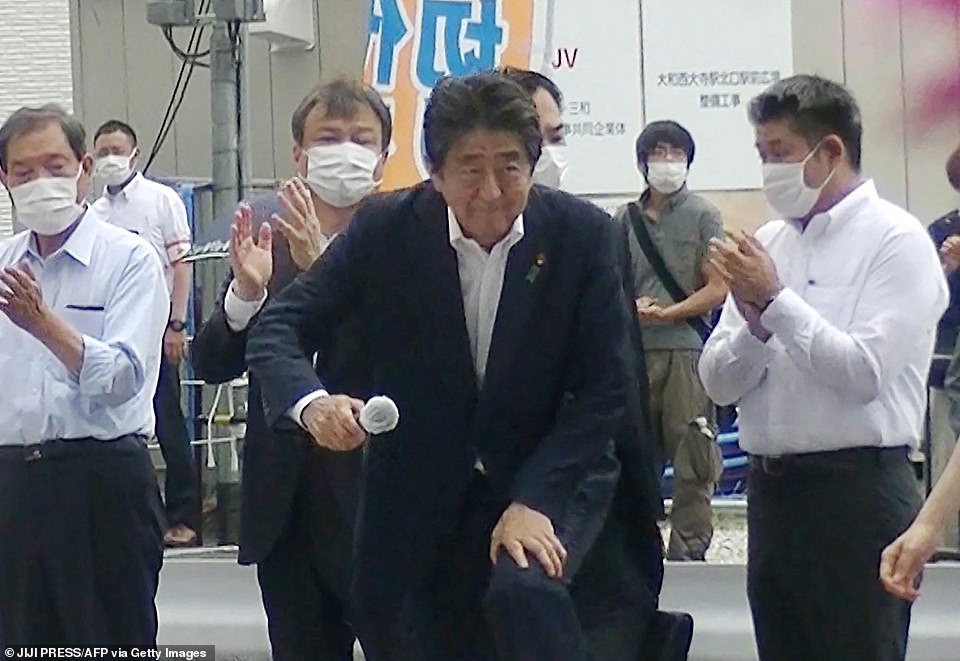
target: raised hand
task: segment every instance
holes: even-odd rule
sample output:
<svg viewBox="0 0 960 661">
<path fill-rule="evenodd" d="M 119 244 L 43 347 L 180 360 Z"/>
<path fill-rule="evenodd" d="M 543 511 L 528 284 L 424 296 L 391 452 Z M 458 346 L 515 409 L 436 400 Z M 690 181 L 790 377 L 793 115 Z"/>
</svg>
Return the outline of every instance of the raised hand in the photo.
<svg viewBox="0 0 960 661">
<path fill-rule="evenodd" d="M 255 241 L 252 234 L 251 209 L 246 203 L 242 203 L 235 213 L 229 245 L 229 260 L 234 276 L 234 293 L 244 301 L 253 301 L 262 299 L 273 272 L 272 235 L 270 224 L 263 222 L 260 227 Z"/>
</svg>

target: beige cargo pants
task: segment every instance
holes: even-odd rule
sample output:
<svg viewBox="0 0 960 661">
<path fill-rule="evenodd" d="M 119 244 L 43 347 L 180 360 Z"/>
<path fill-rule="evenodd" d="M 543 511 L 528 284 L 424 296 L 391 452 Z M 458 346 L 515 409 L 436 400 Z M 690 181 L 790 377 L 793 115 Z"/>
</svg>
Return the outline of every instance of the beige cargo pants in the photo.
<svg viewBox="0 0 960 661">
<path fill-rule="evenodd" d="M 672 461 L 674 468 L 673 502 L 670 515 L 671 531 L 667 552 L 668 560 L 703 560 L 713 534 L 711 499 L 722 471 L 721 453 L 713 437 L 716 431 L 715 410 L 704 390 L 697 372 L 700 351 L 668 351 L 652 350 L 645 353 L 650 389 L 650 408 L 654 434 L 661 446 L 663 459 Z M 697 418 L 705 418 L 710 435 L 705 434 Z"/>
</svg>

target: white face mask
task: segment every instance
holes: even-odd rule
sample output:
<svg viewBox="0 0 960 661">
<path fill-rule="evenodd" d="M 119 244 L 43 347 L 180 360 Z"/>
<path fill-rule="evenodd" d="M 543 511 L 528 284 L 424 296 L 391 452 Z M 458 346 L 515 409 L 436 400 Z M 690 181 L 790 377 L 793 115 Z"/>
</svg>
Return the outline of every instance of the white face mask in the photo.
<svg viewBox="0 0 960 661">
<path fill-rule="evenodd" d="M 17 221 L 27 228 L 42 236 L 55 236 L 67 229 L 82 214 L 83 208 L 77 201 L 78 194 L 77 183 L 83 172 L 82 166 L 75 177 L 42 177 L 9 189 L 16 212 Z"/>
<path fill-rule="evenodd" d="M 646 179 L 650 187 L 665 195 L 673 194 L 682 188 L 686 180 L 688 172 L 688 164 L 684 161 L 654 161 L 648 163 Z"/>
<path fill-rule="evenodd" d="M 560 189 L 568 169 L 567 150 L 566 145 L 544 145 L 541 154 L 535 166 L 532 176 L 533 182 L 555 189 Z"/>
<path fill-rule="evenodd" d="M 817 202 L 823 189 L 830 181 L 835 171 L 834 169 L 819 187 L 811 188 L 806 184 L 804 176 L 805 166 L 820 146 L 818 143 L 800 163 L 766 163 L 762 164 L 763 189 L 769 203 L 785 219 L 797 219 L 807 217 Z"/>
<path fill-rule="evenodd" d="M 306 181 L 312 190 L 320 199 L 336 208 L 348 208 L 358 203 L 375 189 L 379 182 L 374 179 L 374 173 L 379 163 L 379 155 L 368 148 L 352 142 L 312 146 L 307 151 L 307 164 Z"/>
<path fill-rule="evenodd" d="M 119 155 L 108 155 L 95 160 L 93 173 L 94 187 L 94 193 L 98 195 L 102 193 L 105 186 L 116 186 L 125 182 L 132 172 L 131 164 L 136 153 L 129 156 Z"/>
</svg>

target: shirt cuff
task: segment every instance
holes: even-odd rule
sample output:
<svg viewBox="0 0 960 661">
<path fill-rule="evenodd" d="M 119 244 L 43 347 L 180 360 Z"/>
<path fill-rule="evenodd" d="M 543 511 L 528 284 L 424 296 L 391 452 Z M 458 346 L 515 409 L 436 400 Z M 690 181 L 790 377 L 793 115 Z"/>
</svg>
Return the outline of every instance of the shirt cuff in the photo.
<svg viewBox="0 0 960 661">
<path fill-rule="evenodd" d="M 235 333 L 242 332 L 249 326 L 250 322 L 262 308 L 267 298 L 267 291 L 263 291 L 261 297 L 255 301 L 245 301 L 239 298 L 234 292 L 234 286 L 237 280 L 233 280 L 227 290 L 224 301 L 224 311 L 228 327 Z"/>
<path fill-rule="evenodd" d="M 308 394 L 300 399 L 287 412 L 289 416 L 300 426 L 305 428 L 302 422 L 302 416 L 303 412 L 309 404 L 319 398 L 329 396 L 329 393 L 325 390 L 321 389 Z"/>
<path fill-rule="evenodd" d="M 779 337 L 781 341 L 794 337 L 799 330 L 807 325 L 814 318 L 818 316 L 817 312 L 797 294 L 790 289 L 784 288 L 768 306 L 759 319 L 764 327 Z"/>
<path fill-rule="evenodd" d="M 83 353 L 80 371 L 76 376 L 79 393 L 86 397 L 114 396 L 123 401 L 134 395 L 136 390 L 137 371 L 130 357 L 123 350 L 86 335 L 82 335 Z"/>
<path fill-rule="evenodd" d="M 746 360 L 753 362 L 766 357 L 772 350 L 768 341 L 764 342 L 751 333 L 748 325 L 744 324 L 733 335 L 730 340 L 730 345 L 733 355 Z"/>
</svg>

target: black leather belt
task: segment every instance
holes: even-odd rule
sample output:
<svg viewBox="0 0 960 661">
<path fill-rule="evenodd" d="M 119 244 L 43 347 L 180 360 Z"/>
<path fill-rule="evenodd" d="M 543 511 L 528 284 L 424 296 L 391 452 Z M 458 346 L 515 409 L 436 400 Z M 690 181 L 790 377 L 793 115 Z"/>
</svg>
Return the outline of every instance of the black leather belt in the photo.
<svg viewBox="0 0 960 661">
<path fill-rule="evenodd" d="M 750 464 L 752 469 L 768 475 L 779 475 L 790 472 L 839 470 L 871 466 L 892 466 L 907 459 L 909 450 L 907 446 L 897 446 L 893 447 L 866 447 L 846 448 L 837 450 L 775 456 L 763 455 L 751 455 Z"/>
<path fill-rule="evenodd" d="M 116 439 L 104 440 L 90 438 L 55 440 L 32 444 L 22 445 L 0 445 L 0 460 L 32 462 L 50 458 L 78 455 L 88 455 L 103 451 L 111 452 L 134 446 L 145 446 L 146 439 L 139 435 L 126 435 Z"/>
</svg>

